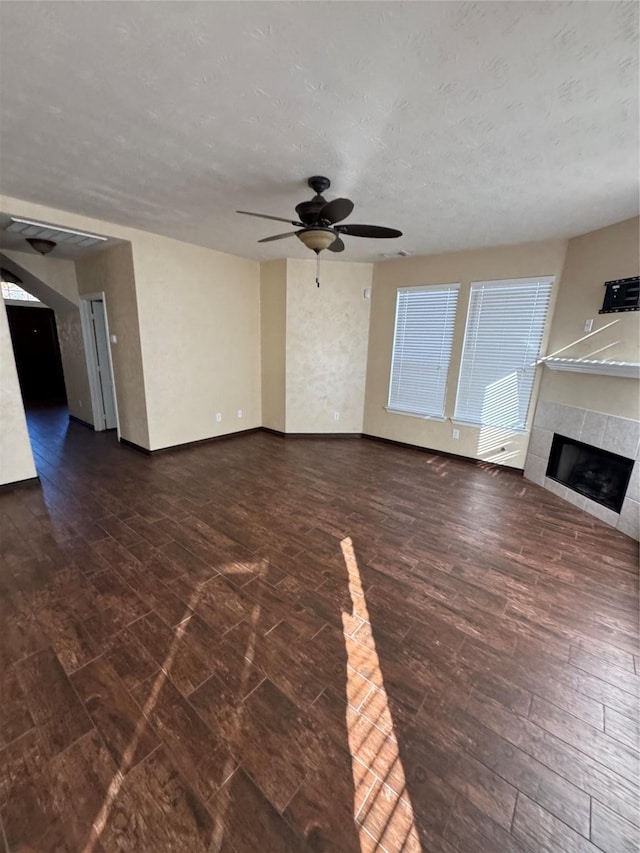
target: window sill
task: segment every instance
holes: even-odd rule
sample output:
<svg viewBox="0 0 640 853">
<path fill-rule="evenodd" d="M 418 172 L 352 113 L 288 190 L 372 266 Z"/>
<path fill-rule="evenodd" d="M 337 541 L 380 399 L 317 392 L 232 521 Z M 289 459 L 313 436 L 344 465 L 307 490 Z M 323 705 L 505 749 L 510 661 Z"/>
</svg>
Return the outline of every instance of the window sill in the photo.
<svg viewBox="0 0 640 853">
<path fill-rule="evenodd" d="M 499 429 L 507 431 L 511 433 L 525 435 L 529 433 L 529 429 L 514 428 L 506 425 L 486 424 L 461 420 L 453 418 L 451 420 L 453 425 L 460 426 L 471 427 L 477 429 Z"/>
<path fill-rule="evenodd" d="M 387 406 L 384 406 L 386 411 L 391 414 L 396 414 L 423 420 L 428 420 L 440 422 L 446 422 L 447 418 L 441 416 L 421 414 L 392 408 Z"/>
</svg>

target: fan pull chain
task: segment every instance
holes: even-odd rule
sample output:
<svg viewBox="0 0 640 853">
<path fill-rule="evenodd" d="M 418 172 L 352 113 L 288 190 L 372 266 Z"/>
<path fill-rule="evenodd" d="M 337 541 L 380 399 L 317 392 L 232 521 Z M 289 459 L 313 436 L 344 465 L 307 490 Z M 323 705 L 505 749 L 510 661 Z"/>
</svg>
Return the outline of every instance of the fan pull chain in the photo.
<svg viewBox="0 0 640 853">
<path fill-rule="evenodd" d="M 320 257 L 318 252 L 317 254 L 317 258 L 316 277 L 316 282 L 318 289 L 320 285 L 319 275 L 320 273 Z"/>
</svg>

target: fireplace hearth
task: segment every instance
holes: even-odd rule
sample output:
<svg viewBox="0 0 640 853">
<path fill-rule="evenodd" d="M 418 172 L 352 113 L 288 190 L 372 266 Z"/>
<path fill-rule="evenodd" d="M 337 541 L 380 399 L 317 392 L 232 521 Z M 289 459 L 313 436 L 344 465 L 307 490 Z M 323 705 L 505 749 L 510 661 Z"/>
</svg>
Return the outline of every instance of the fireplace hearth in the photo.
<svg viewBox="0 0 640 853">
<path fill-rule="evenodd" d="M 554 433 L 546 476 L 618 513 L 622 507 L 633 466 L 633 460 L 624 457 Z"/>
</svg>

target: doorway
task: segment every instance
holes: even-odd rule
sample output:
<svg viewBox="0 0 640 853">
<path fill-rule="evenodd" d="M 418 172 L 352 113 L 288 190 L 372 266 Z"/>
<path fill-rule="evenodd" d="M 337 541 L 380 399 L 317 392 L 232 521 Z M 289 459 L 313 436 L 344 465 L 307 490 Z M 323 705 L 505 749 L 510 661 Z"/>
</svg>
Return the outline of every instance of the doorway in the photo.
<svg viewBox="0 0 640 853">
<path fill-rule="evenodd" d="M 7 304 L 6 309 L 21 393 L 25 405 L 42 404 L 52 404 L 65 405 L 67 401 L 64 377 L 54 311 L 42 305 L 36 307 Z"/>
<path fill-rule="evenodd" d="M 107 311 L 104 293 L 80 297 L 81 321 L 87 361 L 88 374 L 92 404 L 94 429 L 98 431 L 118 429 L 117 405 L 114 384 Z"/>
</svg>

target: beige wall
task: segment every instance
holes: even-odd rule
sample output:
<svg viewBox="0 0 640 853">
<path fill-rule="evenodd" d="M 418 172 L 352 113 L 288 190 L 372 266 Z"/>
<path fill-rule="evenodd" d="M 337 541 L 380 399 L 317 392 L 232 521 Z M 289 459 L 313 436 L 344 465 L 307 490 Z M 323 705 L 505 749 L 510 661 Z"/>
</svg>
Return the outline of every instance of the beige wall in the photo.
<svg viewBox="0 0 640 853">
<path fill-rule="evenodd" d="M 22 279 L 26 290 L 38 297 L 43 303 L 54 310 L 55 314 L 69 413 L 93 425 L 93 415 L 84 344 L 80 319 L 78 287 L 74 262 L 49 256 L 41 256 L 26 252 L 6 251 L 1 254 L 17 266 L 13 268 Z"/>
<path fill-rule="evenodd" d="M 2 254 L 19 265 L 37 279 L 63 297 L 77 306 L 79 301 L 74 261 L 54 257 L 50 255 L 43 256 L 29 252 L 10 250 L 2 250 Z M 45 290 L 33 294 L 48 304 L 47 299 L 52 295 Z M 49 305 L 56 311 L 56 305 Z M 61 305 L 63 309 L 69 306 Z"/>
<path fill-rule="evenodd" d="M 139 234 L 132 243 L 149 423 L 149 448 L 156 449 L 256 427 L 261 424 L 260 360 L 260 270 L 257 262 L 149 234 Z M 216 422 L 216 413 L 222 413 L 222 422 Z"/>
<path fill-rule="evenodd" d="M 286 313 L 287 291 L 287 260 L 276 260 L 262 263 L 260 267 L 260 295 L 262 426 L 284 432 L 286 424 L 285 414 L 286 406 Z"/>
<path fill-rule="evenodd" d="M 28 434 L 9 330 L 6 310 L 3 300 L 0 299 L 0 372 L 0 484 L 4 484 L 34 478 L 36 472 Z"/>
<path fill-rule="evenodd" d="M 320 288 L 315 285 L 316 260 L 289 260 L 263 262 L 261 271 L 262 425 L 287 433 L 360 433 L 362 429 L 370 301 L 364 298 L 364 290 L 371 287 L 372 265 L 334 261 L 321 263 Z M 339 421 L 334 419 L 334 412 L 339 412 Z"/>
<path fill-rule="evenodd" d="M 316 260 L 287 260 L 287 270 L 286 401 L 286 431 L 296 433 L 321 432 L 362 433 L 370 305 L 370 300 L 364 298 L 364 290 L 371 287 L 372 264 L 333 261 L 321 263 L 320 288 L 315 285 Z M 339 421 L 334 420 L 334 412 L 339 412 Z"/>
<path fill-rule="evenodd" d="M 524 467 L 529 434 L 518 434 L 505 430 L 451 424 L 456 392 L 471 282 L 555 275 L 557 284 L 563 264 L 566 248 L 564 240 L 543 242 L 439 255 L 407 258 L 377 263 L 374 269 L 364 423 L 364 432 L 368 434 L 519 468 Z M 460 283 L 460 288 L 445 410 L 445 422 L 389 413 L 384 409 L 387 404 L 395 318 L 396 292 L 399 287 Z M 460 438 L 456 440 L 451 436 L 454 427 L 460 431 Z"/>
<path fill-rule="evenodd" d="M 564 270 L 555 309 L 547 351 L 549 355 L 565 358 L 582 358 L 640 362 L 640 341 L 638 313 L 634 312 L 598 315 L 605 293 L 603 282 L 638 275 L 640 264 L 639 218 L 635 218 L 569 240 Z M 639 383 L 635 379 L 554 371 L 544 368 L 539 398 L 627 418 L 639 418 Z M 592 333 L 584 332 L 585 320 L 593 319 Z"/>
<path fill-rule="evenodd" d="M 258 263 L 134 229 L 0 195 L 0 211 L 96 233 L 131 243 L 90 256 L 78 264 L 78 281 L 81 293 L 105 290 L 110 331 L 117 334 L 118 343 L 111 346 L 122 437 L 151 450 L 260 425 L 261 415 L 260 367 L 260 288 Z M 215 412 L 222 412 L 222 423 L 215 422 Z M 243 410 L 243 419 L 237 419 L 237 410 Z"/>
<path fill-rule="evenodd" d="M 89 254 L 76 262 L 76 274 L 80 296 L 104 292 L 110 334 L 117 336 L 117 344 L 111 344 L 111 350 L 120 434 L 123 438 L 149 449 L 149 435 L 145 397 L 145 386 L 140 341 L 139 323 L 131 247 L 128 243 Z"/>
<path fill-rule="evenodd" d="M 111 331 L 119 337 L 112 349 L 122 436 L 151 450 L 265 424 L 289 432 L 362 432 L 522 468 L 529 436 L 460 426 L 460 440 L 451 439 L 451 424 L 386 413 L 397 287 L 461 282 L 461 289 L 447 397 L 446 415 L 453 413 L 470 281 L 553 275 L 559 280 L 567 244 L 557 241 L 383 262 L 372 266 L 331 260 L 322 264 L 320 289 L 315 287 L 315 260 L 293 260 L 262 264 L 170 239 L 1 196 L 0 210 L 99 233 L 130 242 L 87 257 L 76 265 L 79 293 L 105 291 Z M 637 222 L 630 222 L 572 240 L 552 329 L 549 352 L 572 343 L 587 317 L 594 317 L 597 330 L 606 318 L 597 316 L 605 280 L 637 272 Z M 544 397 L 583 406 L 585 397 L 592 401 L 590 407 L 629 417 L 637 385 L 628 380 L 556 374 L 545 368 L 542 389 Z M 626 315 L 609 331 L 597 332 L 601 346 L 621 340 L 608 351 L 612 357 L 638 360 L 632 343 L 635 315 Z M 363 290 L 373 282 L 372 302 L 363 298 Z M 589 304 L 581 287 L 589 280 Z M 215 412 L 222 412 L 223 420 L 216 423 Z"/>
</svg>

